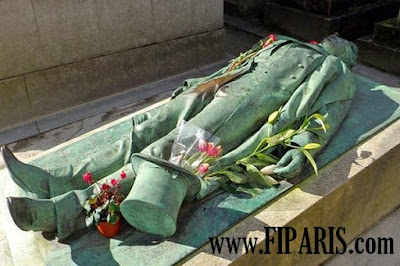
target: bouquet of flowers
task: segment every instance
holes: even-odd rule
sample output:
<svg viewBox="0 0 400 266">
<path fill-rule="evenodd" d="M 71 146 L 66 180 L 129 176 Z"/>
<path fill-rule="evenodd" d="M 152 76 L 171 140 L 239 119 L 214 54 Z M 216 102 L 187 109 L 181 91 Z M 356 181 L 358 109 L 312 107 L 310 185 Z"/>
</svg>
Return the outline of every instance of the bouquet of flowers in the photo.
<svg viewBox="0 0 400 266">
<path fill-rule="evenodd" d="M 273 172 L 278 167 L 279 158 L 273 153 L 280 147 L 287 149 L 295 149 L 304 154 L 304 155 L 310 163 L 316 174 L 318 175 L 317 165 L 310 150 L 316 150 L 321 148 L 320 143 L 310 143 L 300 146 L 292 142 L 293 137 L 306 131 L 312 132 L 316 134 L 320 131 L 326 132 L 329 128 L 329 124 L 325 122 L 325 117 L 318 113 L 306 116 L 300 126 L 292 125 L 271 136 L 272 127 L 279 119 L 283 107 L 269 115 L 267 122 L 267 135 L 258 145 L 254 152 L 248 156 L 237 161 L 236 164 L 230 165 L 219 171 L 208 174 L 204 179 L 212 179 L 217 180 L 226 191 L 234 193 L 242 192 L 250 194 L 254 196 L 262 192 L 262 188 L 278 186 L 279 182 L 273 177 Z"/>
<path fill-rule="evenodd" d="M 94 187 L 94 192 L 86 201 L 83 206 L 87 213 L 86 218 L 86 223 L 87 227 L 94 225 L 98 226 L 97 225 L 101 222 L 107 222 L 111 224 L 114 224 L 118 222 L 121 216 L 120 213 L 120 205 L 125 196 L 116 194 L 120 188 L 120 181 L 126 178 L 126 173 L 122 171 L 120 175 L 120 179 L 111 178 L 110 184 L 106 182 L 100 185 L 95 182 L 93 183 Z M 83 176 L 83 180 L 90 185 L 92 184 L 92 175 L 90 172 L 86 172 Z"/>
<path fill-rule="evenodd" d="M 186 169 L 197 175 L 201 176 L 208 172 L 209 169 L 213 162 L 221 156 L 223 150 L 221 145 L 217 145 L 220 139 L 208 132 L 198 127 L 188 123 L 183 122 L 179 128 L 179 133 L 172 147 L 171 156 L 169 161 Z"/>
</svg>

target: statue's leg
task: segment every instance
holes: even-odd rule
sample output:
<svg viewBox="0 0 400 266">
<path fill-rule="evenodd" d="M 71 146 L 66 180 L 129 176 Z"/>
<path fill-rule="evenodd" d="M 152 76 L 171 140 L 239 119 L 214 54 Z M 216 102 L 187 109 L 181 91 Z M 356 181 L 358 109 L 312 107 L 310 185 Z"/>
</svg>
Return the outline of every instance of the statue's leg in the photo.
<svg viewBox="0 0 400 266">
<path fill-rule="evenodd" d="M 27 231 L 31 230 L 35 231 L 56 232 L 59 240 L 63 240 L 75 232 L 86 228 L 85 218 L 86 214 L 82 206 L 87 199 L 94 191 L 94 184 L 82 190 L 74 190 L 50 199 L 32 199 L 24 197 L 9 197 L 8 200 L 9 209 L 12 217 L 17 226 L 23 230 Z M 118 192 L 126 196 L 133 184 L 135 176 L 130 164 L 127 164 L 116 172 L 100 180 L 99 184 L 108 181 L 109 185 L 112 178 L 118 179 L 121 171 L 126 172 L 126 178 L 120 181 L 121 188 Z"/>
<path fill-rule="evenodd" d="M 40 168 L 27 164 L 21 162 L 13 155 L 9 149 L 3 147 L 3 157 L 11 177 L 15 183 L 25 191 L 30 197 L 38 199 L 48 199 L 75 189 L 83 189 L 87 187 L 87 183 L 83 182 L 82 175 L 87 171 L 92 173 L 94 181 L 102 178 L 116 171 L 124 165 L 128 163 L 132 151 L 131 138 L 127 137 L 111 145 L 106 149 L 98 152 L 80 162 L 78 165 L 69 165 L 65 167 L 50 170 L 46 171 Z"/>
<path fill-rule="evenodd" d="M 20 162 L 7 147 L 2 147 L 2 155 L 11 177 L 15 183 L 25 191 L 27 196 L 37 199 L 48 199 L 74 189 L 83 189 L 88 185 L 82 180 L 82 176 L 86 171 L 90 171 L 93 175 L 93 180 L 98 180 L 112 173 L 117 170 L 129 161 L 131 153 L 140 151 L 132 141 L 131 136 L 128 136 L 117 142 L 112 144 L 75 165 L 71 164 L 65 166 L 65 167 L 50 169 L 46 171 L 38 167 Z M 157 112 L 157 109 L 137 115 L 132 118 L 132 128 L 137 125 L 148 119 Z M 135 142 L 140 142 L 140 140 L 132 140 Z"/>
</svg>

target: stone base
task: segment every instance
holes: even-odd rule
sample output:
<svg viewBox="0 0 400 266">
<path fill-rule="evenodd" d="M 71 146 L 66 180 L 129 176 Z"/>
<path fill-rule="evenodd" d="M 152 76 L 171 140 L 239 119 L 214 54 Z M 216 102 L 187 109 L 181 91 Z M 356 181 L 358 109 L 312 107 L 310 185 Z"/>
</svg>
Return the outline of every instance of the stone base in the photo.
<svg viewBox="0 0 400 266">
<path fill-rule="evenodd" d="M 224 29 L 217 30 L 145 46 L 60 66 L 29 73 L 6 79 L 0 81 L 0 130 L 16 126 L 31 121 L 36 118 L 92 101 L 104 97 L 119 93 L 129 89 L 189 70 L 197 68 L 224 59 Z"/>
<path fill-rule="evenodd" d="M 370 36 L 366 36 L 358 39 L 357 43 L 359 50 L 359 54 L 358 61 L 364 64 L 372 66 L 382 70 L 388 72 L 392 73 L 396 75 L 400 75 L 400 49 L 396 48 L 386 45 L 375 42 Z"/>
<path fill-rule="evenodd" d="M 356 12 L 334 17 L 325 17 L 306 11 L 280 5 L 273 3 L 265 2 L 264 24 L 279 28 L 288 34 L 306 40 L 321 40 L 325 37 L 333 33 L 338 32 L 340 36 L 351 40 L 369 34 L 373 29 L 375 22 L 385 19 L 386 17 L 395 16 L 398 11 L 398 3 L 394 2 L 388 2 L 380 5 L 378 4 L 369 5 L 359 9 Z"/>
</svg>

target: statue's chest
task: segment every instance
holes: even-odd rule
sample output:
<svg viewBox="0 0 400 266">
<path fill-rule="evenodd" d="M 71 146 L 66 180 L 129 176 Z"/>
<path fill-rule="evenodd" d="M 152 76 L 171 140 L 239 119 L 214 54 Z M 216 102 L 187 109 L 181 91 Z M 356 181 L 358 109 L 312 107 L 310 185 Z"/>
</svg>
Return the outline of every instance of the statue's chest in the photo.
<svg viewBox="0 0 400 266">
<path fill-rule="evenodd" d="M 273 80 L 281 88 L 290 92 L 294 91 L 313 71 L 321 65 L 325 57 L 319 53 L 306 47 L 288 45 L 278 49 L 268 57 L 263 58 L 262 56 L 256 59 L 257 66 L 255 68 L 255 72 L 263 79 Z"/>
</svg>

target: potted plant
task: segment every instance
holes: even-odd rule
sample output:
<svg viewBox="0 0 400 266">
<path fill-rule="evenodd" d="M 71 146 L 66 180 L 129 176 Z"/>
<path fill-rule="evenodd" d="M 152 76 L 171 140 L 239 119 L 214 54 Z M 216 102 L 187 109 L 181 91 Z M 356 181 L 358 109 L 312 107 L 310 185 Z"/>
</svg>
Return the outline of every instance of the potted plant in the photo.
<svg viewBox="0 0 400 266">
<path fill-rule="evenodd" d="M 119 179 L 112 178 L 110 183 L 105 182 L 100 185 L 94 181 L 93 185 L 94 187 L 93 194 L 88 197 L 83 206 L 87 212 L 86 219 L 86 223 L 87 227 L 95 225 L 101 234 L 106 237 L 113 237 L 119 233 L 121 228 L 121 220 L 120 205 L 124 197 L 124 196 L 117 193 L 120 188 L 120 181 L 126 177 L 126 173 L 122 171 Z M 86 172 L 83 176 L 83 180 L 90 185 L 92 184 L 92 175 L 90 172 Z"/>
</svg>

